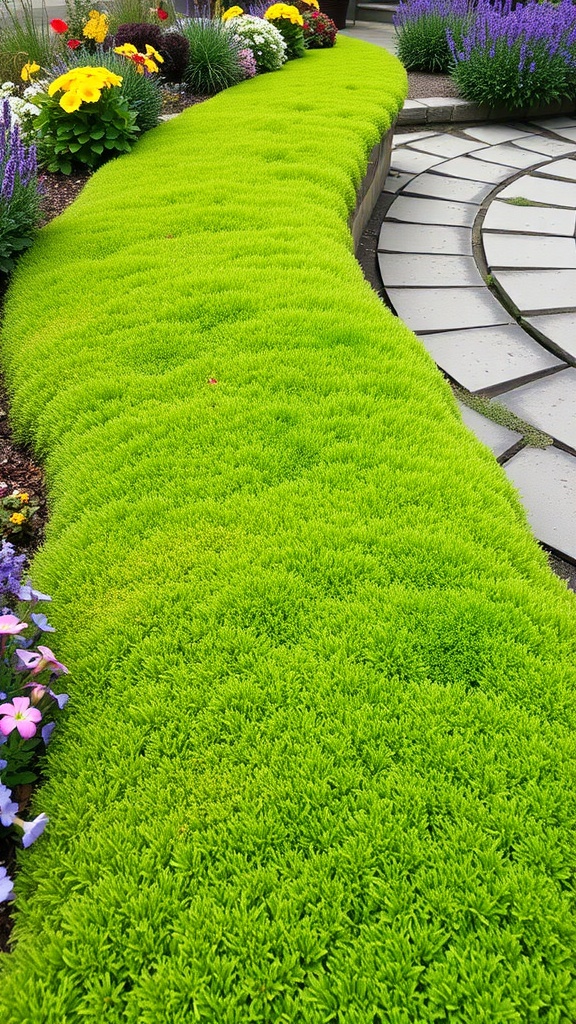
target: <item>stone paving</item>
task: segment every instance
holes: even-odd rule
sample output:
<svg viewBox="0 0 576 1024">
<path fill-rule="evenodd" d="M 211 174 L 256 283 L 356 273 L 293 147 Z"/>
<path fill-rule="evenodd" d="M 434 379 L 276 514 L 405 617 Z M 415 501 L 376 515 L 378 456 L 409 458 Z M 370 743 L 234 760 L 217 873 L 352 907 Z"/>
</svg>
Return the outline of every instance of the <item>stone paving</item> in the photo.
<svg viewBox="0 0 576 1024">
<path fill-rule="evenodd" d="M 395 135 L 391 167 L 384 193 L 389 204 L 379 235 L 378 260 L 386 295 L 395 312 L 413 329 L 444 373 L 471 394 L 488 397 L 549 437 L 546 448 L 529 447 L 521 427 L 512 431 L 461 403 L 462 416 L 469 427 L 494 453 L 522 497 L 534 533 L 541 542 L 571 561 L 576 558 L 576 119 L 573 115 L 520 123 L 437 126 Z"/>
</svg>

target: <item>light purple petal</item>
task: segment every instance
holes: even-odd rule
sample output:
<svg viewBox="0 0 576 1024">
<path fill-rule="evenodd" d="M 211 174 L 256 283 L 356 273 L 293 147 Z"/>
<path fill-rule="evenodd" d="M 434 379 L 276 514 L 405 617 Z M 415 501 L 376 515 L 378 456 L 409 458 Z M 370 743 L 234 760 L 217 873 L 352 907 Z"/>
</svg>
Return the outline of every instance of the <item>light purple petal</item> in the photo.
<svg viewBox="0 0 576 1024">
<path fill-rule="evenodd" d="M 0 865 L 0 902 L 5 902 L 13 898 L 14 898 L 13 887 L 13 880 L 8 876 L 6 868 Z"/>
<path fill-rule="evenodd" d="M 31 615 L 31 619 L 37 627 L 39 629 L 43 632 L 55 632 L 55 629 L 48 622 L 47 618 L 44 614 L 40 613 L 35 613 Z"/>
<path fill-rule="evenodd" d="M 41 732 L 43 743 L 47 746 L 50 740 L 52 733 L 56 726 L 56 722 L 49 722 L 42 728 Z"/>
<path fill-rule="evenodd" d="M 28 848 L 43 832 L 49 820 L 45 813 L 42 813 L 31 822 L 24 822 L 23 825 L 24 834 L 22 839 L 22 843 L 25 848 Z"/>
</svg>

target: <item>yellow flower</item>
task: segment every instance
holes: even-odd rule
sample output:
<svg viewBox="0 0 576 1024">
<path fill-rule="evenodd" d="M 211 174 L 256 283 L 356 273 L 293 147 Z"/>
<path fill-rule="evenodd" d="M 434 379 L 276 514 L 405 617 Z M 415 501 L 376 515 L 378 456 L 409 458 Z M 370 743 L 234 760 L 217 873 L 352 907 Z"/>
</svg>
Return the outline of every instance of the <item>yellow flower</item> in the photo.
<svg viewBox="0 0 576 1024">
<path fill-rule="evenodd" d="M 101 95 L 101 90 L 88 81 L 78 87 L 78 92 L 76 93 L 80 98 L 81 102 L 94 103 L 100 99 Z"/>
<path fill-rule="evenodd" d="M 296 7 L 282 3 L 276 3 L 267 9 L 264 15 L 264 19 L 271 21 L 282 19 L 286 19 L 294 24 L 303 25 L 303 19 Z"/>
<path fill-rule="evenodd" d="M 317 10 L 319 10 L 319 5 L 318 0 L 304 0 L 309 7 L 313 7 Z"/>
<path fill-rule="evenodd" d="M 114 50 L 115 53 L 126 56 L 130 56 L 138 53 L 137 48 L 132 44 L 127 43 L 120 46 L 115 47 Z"/>
<path fill-rule="evenodd" d="M 233 6 L 223 13 L 221 19 L 223 21 L 227 21 L 239 16 L 243 15 L 244 12 L 242 8 L 238 6 Z"/>
<path fill-rule="evenodd" d="M 26 492 L 21 492 L 17 495 L 22 503 L 25 504 L 29 502 L 29 494 Z"/>
<path fill-rule="evenodd" d="M 21 79 L 25 82 L 31 80 L 31 76 L 41 69 L 39 65 L 33 61 L 25 64 L 21 71 Z"/>
<path fill-rule="evenodd" d="M 20 525 L 25 522 L 26 516 L 21 513 L 13 513 L 10 517 L 9 521 L 15 525 Z"/>
<path fill-rule="evenodd" d="M 83 29 L 83 35 L 87 38 L 92 39 L 97 43 L 102 43 L 108 33 L 109 24 L 107 15 L 94 10 L 89 12 L 89 19 Z"/>
<path fill-rule="evenodd" d="M 158 65 L 148 57 L 144 57 L 144 66 L 148 71 L 153 73 L 158 71 Z"/>
<path fill-rule="evenodd" d="M 68 113 L 72 113 L 80 108 L 82 101 L 80 95 L 76 92 L 68 91 L 59 99 L 59 105 Z"/>
<path fill-rule="evenodd" d="M 163 63 L 164 59 L 150 44 L 146 44 L 146 54 L 149 58 L 153 58 L 155 62 Z"/>
</svg>

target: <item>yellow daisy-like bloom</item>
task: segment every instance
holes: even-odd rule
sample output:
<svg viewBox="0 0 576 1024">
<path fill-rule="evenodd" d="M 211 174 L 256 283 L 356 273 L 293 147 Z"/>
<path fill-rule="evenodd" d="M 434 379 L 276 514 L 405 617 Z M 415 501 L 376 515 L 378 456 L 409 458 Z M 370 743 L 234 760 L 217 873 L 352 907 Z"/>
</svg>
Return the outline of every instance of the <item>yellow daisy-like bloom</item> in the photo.
<svg viewBox="0 0 576 1024">
<path fill-rule="evenodd" d="M 60 76 L 51 83 L 48 88 L 48 95 L 53 96 L 60 90 L 66 93 L 81 93 L 86 90 L 86 102 L 96 102 L 100 97 L 100 91 L 104 88 L 121 85 L 123 78 L 105 68 L 87 66 L 71 70 Z M 60 105 L 69 112 L 79 107 L 65 107 L 60 100 Z M 98 90 L 98 96 L 88 100 L 88 90 L 92 96 Z"/>
<path fill-rule="evenodd" d="M 132 44 L 127 43 L 120 46 L 115 47 L 114 50 L 115 53 L 125 56 L 129 56 L 137 54 L 138 52 L 137 48 Z"/>
<path fill-rule="evenodd" d="M 24 82 L 31 81 L 31 76 L 40 70 L 40 65 L 33 61 L 25 64 L 21 70 L 21 78 Z"/>
<path fill-rule="evenodd" d="M 264 15 L 265 20 L 272 21 L 285 18 L 293 24 L 304 25 L 303 19 L 299 11 L 294 6 L 281 3 L 276 3 L 267 9 Z"/>
<path fill-rule="evenodd" d="M 16 525 L 20 525 L 25 522 L 26 516 L 21 513 L 15 513 L 10 516 L 10 522 Z"/>
<path fill-rule="evenodd" d="M 318 0 L 304 0 L 305 3 L 306 1 L 307 6 L 315 8 L 316 10 L 320 10 Z"/>
<path fill-rule="evenodd" d="M 153 60 L 160 63 L 164 63 L 164 58 L 150 44 L 146 44 L 146 54 L 149 58 L 153 58 Z"/>
<path fill-rule="evenodd" d="M 80 98 L 81 102 L 94 103 L 100 99 L 101 95 L 101 90 L 89 82 L 87 82 L 78 88 L 78 92 L 76 93 Z"/>
<path fill-rule="evenodd" d="M 82 101 L 80 95 L 76 92 L 68 91 L 59 99 L 59 105 L 68 113 L 72 113 L 80 108 Z"/>
<path fill-rule="evenodd" d="M 221 21 L 227 21 L 244 14 L 244 12 L 242 8 L 238 6 L 233 6 L 223 13 L 221 17 Z"/>
<path fill-rule="evenodd" d="M 29 494 L 26 492 L 21 492 L 17 495 L 22 503 L 25 504 L 29 502 Z"/>
</svg>

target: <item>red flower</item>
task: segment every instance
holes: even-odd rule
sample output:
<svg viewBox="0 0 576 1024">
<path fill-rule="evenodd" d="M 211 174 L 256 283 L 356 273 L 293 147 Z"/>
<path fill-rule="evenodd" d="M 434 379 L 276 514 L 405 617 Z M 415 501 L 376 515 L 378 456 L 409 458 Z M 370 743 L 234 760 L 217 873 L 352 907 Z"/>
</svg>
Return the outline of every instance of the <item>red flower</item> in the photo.
<svg viewBox="0 0 576 1024">
<path fill-rule="evenodd" d="M 167 20 L 169 16 L 167 11 L 162 8 L 164 7 L 159 6 L 156 11 L 157 15 L 160 20 Z"/>
<path fill-rule="evenodd" d="M 57 34 L 62 34 L 68 31 L 68 24 L 60 18 L 56 18 L 50 21 L 50 26 Z"/>
<path fill-rule="evenodd" d="M 82 44 L 81 40 L 76 39 L 72 39 L 66 42 L 68 43 L 66 44 L 69 48 L 74 50 L 78 47 L 82 45 Z"/>
<path fill-rule="evenodd" d="M 144 65 L 145 61 L 145 57 L 143 55 L 139 54 L 133 54 L 129 56 L 131 57 L 130 58 L 135 64 L 140 65 Z"/>
</svg>

